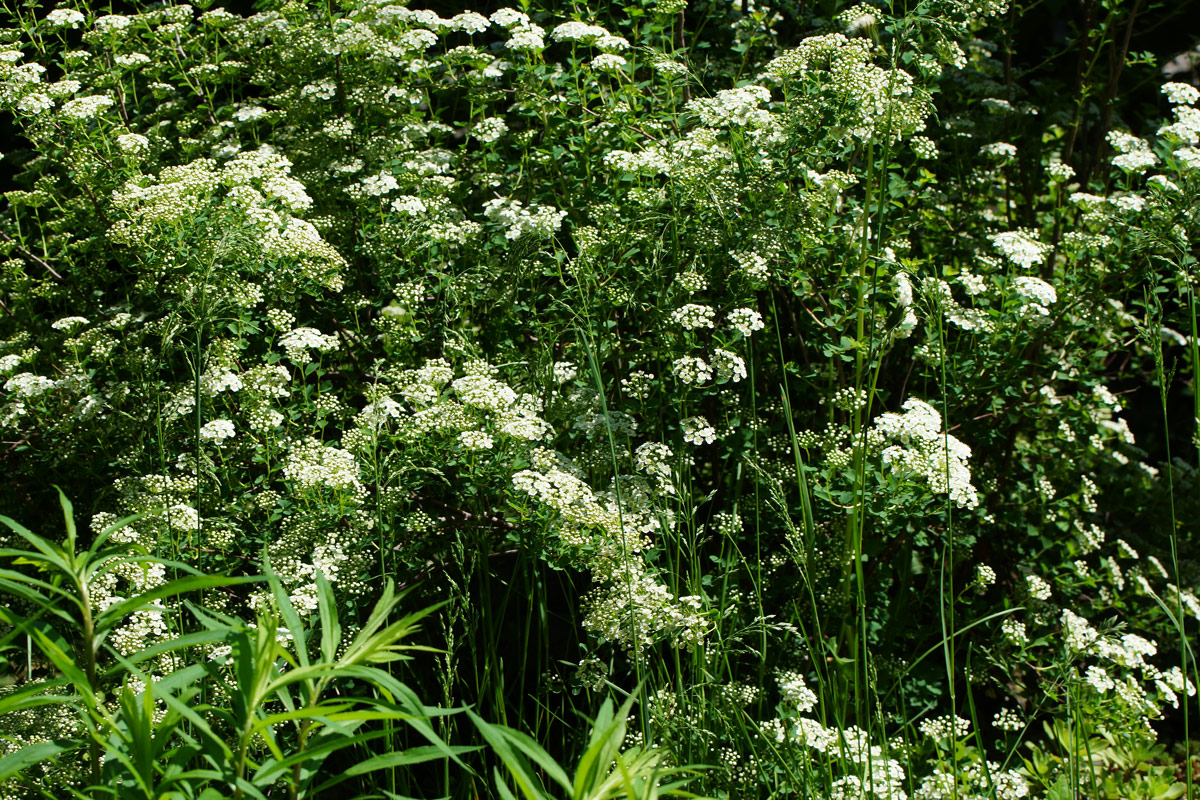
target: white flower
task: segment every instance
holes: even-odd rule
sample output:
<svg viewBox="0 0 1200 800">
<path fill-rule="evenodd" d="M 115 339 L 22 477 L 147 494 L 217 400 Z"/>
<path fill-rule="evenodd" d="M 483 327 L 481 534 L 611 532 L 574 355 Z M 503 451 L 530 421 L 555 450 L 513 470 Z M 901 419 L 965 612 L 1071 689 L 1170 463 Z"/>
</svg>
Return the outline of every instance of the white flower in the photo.
<svg viewBox="0 0 1200 800">
<path fill-rule="evenodd" d="M 1103 668 L 1095 665 L 1088 666 L 1086 677 L 1086 682 L 1090 685 L 1097 691 L 1101 693 L 1105 693 L 1115 688 L 1116 685 Z"/>
<path fill-rule="evenodd" d="M 964 270 L 958 276 L 958 282 L 969 296 L 976 296 L 982 293 L 986 288 L 986 283 L 984 279 L 979 276 Z"/>
<path fill-rule="evenodd" d="M 1022 646 L 1028 642 L 1028 639 L 1025 624 L 1010 617 L 1004 620 L 1001 624 L 1001 632 L 1005 640 L 1011 644 L 1017 646 Z"/>
<path fill-rule="evenodd" d="M 895 287 L 897 302 L 900 307 L 906 307 L 911 305 L 913 301 L 913 289 L 908 274 L 904 272 L 898 272 L 894 277 Z"/>
<path fill-rule="evenodd" d="M 671 316 L 673 322 L 688 330 L 695 330 L 701 328 L 714 328 L 714 312 L 712 308 L 706 305 L 698 304 L 687 304 L 675 310 Z"/>
<path fill-rule="evenodd" d="M 3 388 L 18 398 L 28 398 L 35 397 L 53 390 L 57 386 L 57 382 L 51 379 L 29 373 L 20 373 L 8 379 Z"/>
<path fill-rule="evenodd" d="M 712 368 L 702 359 L 695 357 L 682 357 L 674 361 L 672 367 L 672 373 L 682 382 L 689 385 L 697 386 L 712 379 Z"/>
<path fill-rule="evenodd" d="M 309 327 L 299 327 L 281 337 L 279 343 L 287 352 L 290 359 L 296 363 L 307 363 L 310 359 L 307 349 L 314 349 L 320 352 L 329 352 L 337 348 L 339 339 L 335 336 L 322 334 L 319 330 Z"/>
<path fill-rule="evenodd" d="M 1043 262 L 1050 249 L 1049 245 L 1040 242 L 1031 231 L 1022 229 L 1014 231 L 993 234 L 989 236 L 996 249 L 1012 262 L 1026 269 Z"/>
<path fill-rule="evenodd" d="M 492 14 L 490 18 L 491 22 L 499 26 L 507 28 L 511 28 L 515 26 L 529 24 L 529 18 L 526 14 L 507 7 L 498 10 Z"/>
<path fill-rule="evenodd" d="M 56 330 L 70 332 L 81 326 L 89 323 L 88 318 L 77 316 L 63 317 L 51 324 L 51 327 Z"/>
<path fill-rule="evenodd" d="M 727 350 L 718 348 L 713 351 L 711 359 L 716 376 L 716 383 L 724 383 L 732 380 L 735 384 L 747 376 L 747 370 L 743 358 Z"/>
<path fill-rule="evenodd" d="M 232 438 L 235 434 L 235 427 L 231 421 L 224 419 L 217 419 L 207 423 L 200 428 L 199 435 L 202 440 L 214 442 L 217 446 L 221 446 L 226 440 Z"/>
<path fill-rule="evenodd" d="M 761 316 L 757 311 L 749 308 L 739 308 L 729 313 L 727 318 L 731 326 L 737 330 L 744 336 L 749 338 L 753 332 L 764 329 L 765 325 Z"/>
<path fill-rule="evenodd" d="M 491 450 L 494 444 L 493 437 L 483 431 L 471 431 L 465 431 L 459 434 L 458 441 L 463 448 L 469 450 Z"/>
<path fill-rule="evenodd" d="M 1044 306 L 1053 305 L 1057 300 L 1056 290 L 1049 284 L 1039 278 L 1028 276 L 1020 276 L 1014 279 L 1014 288 L 1018 295 L 1037 305 Z"/>
<path fill-rule="evenodd" d="M 130 68 L 140 66 L 149 63 L 151 59 L 145 53 L 135 52 L 134 53 L 122 54 L 115 57 L 113 62 L 120 66 Z"/>
<path fill-rule="evenodd" d="M 590 64 L 591 68 L 598 71 L 607 72 L 613 72 L 618 70 L 627 63 L 626 59 L 619 55 L 607 53 L 602 53 L 593 58 Z"/>
<path fill-rule="evenodd" d="M 681 421 L 681 425 L 685 442 L 698 446 L 713 443 L 716 439 L 716 431 L 703 416 L 688 417 Z"/>
<path fill-rule="evenodd" d="M 577 376 L 578 372 L 578 368 L 573 362 L 555 362 L 552 369 L 555 382 L 560 384 L 569 382 Z"/>
<path fill-rule="evenodd" d="M 256 105 L 244 105 L 235 110 L 232 116 L 235 120 L 241 122 L 248 122 L 256 120 L 266 115 L 268 111 L 264 108 Z"/>
<path fill-rule="evenodd" d="M 399 189 L 399 185 L 395 177 L 388 173 L 384 172 L 361 179 L 360 184 L 364 193 L 370 196 L 377 197 Z"/>
<path fill-rule="evenodd" d="M 971 474 L 968 464 L 972 450 L 959 439 L 943 432 L 941 415 L 929 404 L 916 398 L 909 398 L 902 406 L 903 414 L 885 413 L 876 418 L 868 432 L 868 443 L 872 448 L 880 450 L 882 463 L 891 470 L 922 476 L 933 492 L 947 492 L 953 501 L 961 507 L 975 508 L 979 503 L 977 491 L 971 482 Z"/>
<path fill-rule="evenodd" d="M 1047 169 L 1052 181 L 1059 183 L 1066 181 L 1075 175 L 1075 170 L 1069 165 L 1062 161 L 1058 156 L 1050 158 Z"/>
<path fill-rule="evenodd" d="M 358 478 L 358 467 L 351 452 L 332 447 L 327 447 L 315 439 L 306 439 L 293 445 L 283 468 L 284 476 L 303 488 L 315 488 L 320 487 L 357 490 L 361 488 Z"/>
<path fill-rule="evenodd" d="M 818 697 L 808 686 L 799 672 L 780 672 L 776 676 L 776 680 L 780 688 L 784 703 L 793 709 L 801 713 L 806 713 L 810 711 L 817 705 Z"/>
<path fill-rule="evenodd" d="M 507 124 L 502 118 L 496 117 L 489 117 L 478 123 L 473 129 L 472 134 L 480 141 L 486 143 L 491 143 L 496 141 L 506 134 L 509 129 Z"/>
<path fill-rule="evenodd" d="M 1110 196 L 1109 203 L 1119 210 L 1129 212 L 1137 212 L 1143 210 L 1146 205 L 1146 201 L 1142 196 L 1126 193 Z"/>
<path fill-rule="evenodd" d="M 761 86 L 749 85 L 741 87 L 718 91 L 713 98 L 697 98 L 690 101 L 685 108 L 698 114 L 703 124 L 710 127 L 764 127 L 770 125 L 771 113 L 759 107 L 770 101 L 770 90 Z"/>
<path fill-rule="evenodd" d="M 132 133 L 119 135 L 116 140 L 118 147 L 122 152 L 131 155 L 142 155 L 149 151 L 149 142 L 148 138 L 140 134 Z"/>
<path fill-rule="evenodd" d="M 1015 158 L 1017 154 L 1017 148 L 1010 143 L 1004 142 L 998 142 L 985 145 L 979 150 L 982 154 L 994 156 L 1003 160 Z"/>
<path fill-rule="evenodd" d="M 426 213 L 428 209 L 425 203 L 418 197 L 410 195 L 404 195 L 392 200 L 390 206 L 393 211 L 410 216 L 414 216 Z"/>
<path fill-rule="evenodd" d="M 1188 84 L 1177 82 L 1173 82 L 1162 85 L 1161 92 L 1167 96 L 1169 102 L 1176 104 L 1182 104 L 1191 105 L 1196 103 L 1200 98 L 1200 91 L 1195 87 Z"/>
<path fill-rule="evenodd" d="M 1119 168 L 1137 173 L 1141 172 L 1157 163 L 1158 159 L 1151 151 L 1148 143 L 1144 140 L 1127 133 L 1115 130 L 1108 133 L 1107 140 L 1120 154 L 1112 159 L 1112 164 Z"/>
<path fill-rule="evenodd" d="M 114 99 L 105 95 L 92 95 L 74 99 L 64 104 L 60 111 L 61 115 L 67 118 L 81 121 L 93 118 L 106 109 L 114 105 Z"/>
<path fill-rule="evenodd" d="M 1026 579 L 1026 587 L 1029 594 L 1032 598 L 1039 600 L 1048 600 L 1051 595 L 1051 588 L 1049 584 L 1039 576 L 1030 574 Z"/>
<path fill-rule="evenodd" d="M 83 14 L 73 9 L 61 8 L 57 8 L 50 12 L 45 18 L 45 22 L 53 27 L 68 27 L 76 30 L 85 19 Z"/>
<path fill-rule="evenodd" d="M 665 478 L 669 478 L 671 474 L 671 467 L 670 462 L 674 455 L 671 449 L 665 444 L 653 442 L 647 442 L 636 448 L 634 462 L 635 468 L 647 474 Z"/>
<path fill-rule="evenodd" d="M 555 41 L 576 41 L 590 44 L 600 37 L 607 35 L 607 31 L 602 27 L 577 21 L 570 21 L 561 24 L 554 28 L 550 35 Z"/>
<path fill-rule="evenodd" d="M 534 24 L 527 24 L 511 28 L 511 35 L 507 43 L 510 50 L 517 51 L 541 51 L 545 46 L 542 36 L 544 29 Z"/>
<path fill-rule="evenodd" d="M 484 215 L 491 219 L 499 222 L 507 226 L 506 239 L 515 240 L 526 235 L 531 235 L 537 238 L 549 238 L 559 228 L 567 212 L 556 209 L 550 206 L 532 205 L 525 207 L 520 201 L 506 198 L 496 198 L 484 204 Z"/>
<path fill-rule="evenodd" d="M 464 12 L 455 16 L 448 21 L 448 27 L 452 30 L 457 30 L 469 34 L 481 33 L 487 30 L 490 26 L 489 20 L 481 14 L 474 12 Z"/>
<path fill-rule="evenodd" d="M 121 15 L 107 15 L 97 18 L 94 24 L 94 28 L 98 31 L 108 33 L 123 31 L 131 25 L 131 21 L 129 17 Z"/>
<path fill-rule="evenodd" d="M 19 100 L 17 104 L 18 110 L 30 114 L 38 115 L 54 108 L 55 102 L 46 93 L 35 92 L 26 95 Z"/>
</svg>

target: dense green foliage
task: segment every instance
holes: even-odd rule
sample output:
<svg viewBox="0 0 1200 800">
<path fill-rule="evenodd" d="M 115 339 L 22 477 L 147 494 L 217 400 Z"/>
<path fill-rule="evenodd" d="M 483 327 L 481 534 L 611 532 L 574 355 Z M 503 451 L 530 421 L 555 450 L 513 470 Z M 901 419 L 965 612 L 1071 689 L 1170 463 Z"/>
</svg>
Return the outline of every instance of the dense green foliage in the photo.
<svg viewBox="0 0 1200 800">
<path fill-rule="evenodd" d="M 113 13 L 20 5 L 0 35 L 0 103 L 23 137 L 5 160 L 16 176 L 0 207 L 0 512 L 11 535 L 1 542 L 0 781 L 10 796 L 216 797 L 652 797 L 1019 798 L 1191 798 L 1196 667 L 1189 643 L 1199 619 L 1196 302 L 1200 227 L 1200 91 L 1129 44 L 1148 13 L 1139 0 L 1088 3 L 1064 41 L 1079 60 L 1066 80 L 1013 61 L 1021 4 L 935 0 L 885 6 L 668 0 L 436 13 L 378 0 L 260 3 L 249 17 L 199 3 Z"/>
</svg>

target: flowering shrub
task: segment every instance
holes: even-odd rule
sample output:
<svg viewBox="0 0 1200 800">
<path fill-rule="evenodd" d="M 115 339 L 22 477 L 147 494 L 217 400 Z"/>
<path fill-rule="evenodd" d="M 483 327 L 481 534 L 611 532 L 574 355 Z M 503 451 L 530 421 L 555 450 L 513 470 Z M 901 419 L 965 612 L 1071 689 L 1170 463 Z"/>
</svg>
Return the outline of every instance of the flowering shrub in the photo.
<svg viewBox="0 0 1200 800">
<path fill-rule="evenodd" d="M 179 3 L 108 15 L 87 7 L 24 8 L 0 34 L 0 105 L 24 138 L 4 159 L 16 176 L 0 217 L 1 509 L 29 518 L 51 480 L 91 510 L 91 536 L 135 515 L 114 537 L 158 566 L 109 572 L 89 601 L 96 612 L 171 584 L 167 569 L 272 578 L 198 596 L 164 594 L 116 627 L 94 656 L 110 666 L 149 651 L 141 681 L 189 669 L 173 642 L 218 618 L 268 620 L 289 608 L 285 629 L 368 617 L 386 578 L 440 609 L 431 659 L 410 676 L 425 697 L 466 705 L 563 746 L 551 755 L 517 735 L 439 717 L 436 743 L 485 738 L 520 785 L 533 787 L 529 764 L 600 747 L 563 733 L 576 711 L 613 716 L 598 692 L 634 692 L 640 716 L 592 728 L 628 740 L 629 764 L 708 765 L 692 786 L 725 797 L 1064 797 L 1118 779 L 1122 754 L 1148 752 L 1196 692 L 1189 638 L 1200 615 L 1195 557 L 1196 409 L 1180 410 L 1197 361 L 1194 293 L 1200 208 L 1200 93 L 1189 83 L 1162 80 L 1157 119 L 1114 108 L 1126 55 L 1104 49 L 1139 12 L 1121 7 L 1079 35 L 1112 69 L 1081 72 L 1071 101 L 1013 77 L 1011 36 L 1022 9 L 999 2 L 926 0 L 911 10 L 865 3 L 656 2 L 445 13 L 374 0 L 328 6 L 266 2 L 251 16 Z M 491 756 L 438 749 L 456 773 L 405 769 L 409 733 L 372 719 L 363 729 L 361 773 L 332 761 L 312 767 L 350 778 L 385 767 L 391 794 L 469 797 L 487 791 Z M 0 697 L 1 754 L 13 765 L 55 758 L 60 770 L 0 769 L 7 788 L 54 793 L 78 752 L 45 743 L 82 740 L 80 719 L 6 714 Z M 25 687 L 54 686 L 63 664 L 37 664 L 15 647 L 24 622 L 3 631 L 5 674 Z M 295 797 L 276 739 L 244 737 L 241 764 L 255 763 Z M 126 724 L 96 700 L 86 717 L 95 747 Z M 396 712 L 392 684 L 376 673 L 353 690 Z M 298 641 L 271 656 L 302 661 Z M 1100 737 L 1113 757 L 1087 755 Z M 309 727 L 288 734 L 303 751 Z"/>
</svg>

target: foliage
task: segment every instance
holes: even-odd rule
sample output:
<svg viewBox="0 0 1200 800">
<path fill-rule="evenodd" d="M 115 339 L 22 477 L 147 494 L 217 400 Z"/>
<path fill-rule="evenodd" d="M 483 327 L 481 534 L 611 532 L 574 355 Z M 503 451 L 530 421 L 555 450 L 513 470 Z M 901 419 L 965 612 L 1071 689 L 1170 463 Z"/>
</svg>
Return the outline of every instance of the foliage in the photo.
<svg viewBox="0 0 1200 800">
<path fill-rule="evenodd" d="M 395 796 L 651 796 L 692 791 L 724 796 L 947 797 L 1120 794 L 1134 771 L 1178 792 L 1156 738 L 1189 739 L 1197 671 L 1190 643 L 1197 620 L 1196 282 L 1200 195 L 1200 91 L 1129 48 L 1155 4 L 1087 1 L 1054 65 L 1077 53 L 1072 86 L 1021 63 L 1021 20 L 1040 5 L 946 0 L 868 4 L 642 0 L 448 13 L 368 0 L 264 2 L 248 17 L 200 3 L 107 14 L 90 7 L 12 7 L 0 54 L 0 103 L 22 133 L 0 225 L 0 424 L 6 445 L 0 507 L 34 516 L 49 478 L 94 510 L 88 551 L 70 523 L 62 547 L 9 525 L 33 550 L 9 548 L 4 587 L 23 602 L 5 617 L 7 774 L 49 793 L 70 789 L 74 757 L 91 791 L 301 797 L 336 783 Z M 420 618 L 434 622 L 436 648 L 395 678 L 400 643 Z M 613 689 L 640 701 L 634 723 L 607 699 Z M 402 596 L 431 610 L 401 615 Z"/>
</svg>

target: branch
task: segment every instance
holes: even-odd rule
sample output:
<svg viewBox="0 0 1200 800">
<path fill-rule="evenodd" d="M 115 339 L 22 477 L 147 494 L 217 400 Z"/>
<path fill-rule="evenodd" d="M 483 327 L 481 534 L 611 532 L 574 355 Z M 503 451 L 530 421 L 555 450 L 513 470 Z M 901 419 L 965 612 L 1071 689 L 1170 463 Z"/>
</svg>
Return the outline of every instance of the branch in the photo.
<svg viewBox="0 0 1200 800">
<path fill-rule="evenodd" d="M 23 255 L 42 266 L 45 269 L 57 280 L 66 282 L 60 273 L 59 273 L 43 260 L 25 248 L 12 237 L 4 231 L 0 231 L 0 237 L 3 237 L 6 241 L 14 243 L 16 247 Z"/>
</svg>

